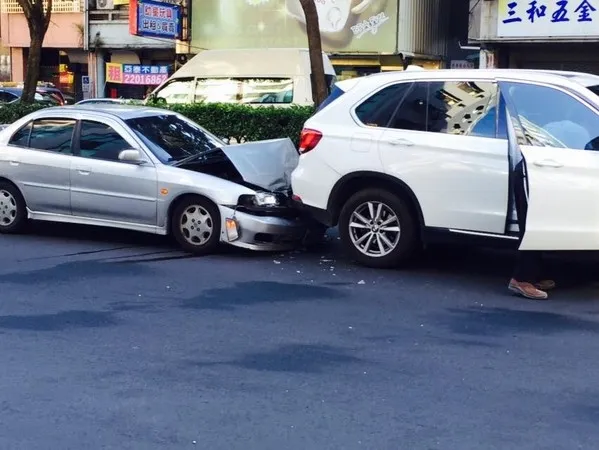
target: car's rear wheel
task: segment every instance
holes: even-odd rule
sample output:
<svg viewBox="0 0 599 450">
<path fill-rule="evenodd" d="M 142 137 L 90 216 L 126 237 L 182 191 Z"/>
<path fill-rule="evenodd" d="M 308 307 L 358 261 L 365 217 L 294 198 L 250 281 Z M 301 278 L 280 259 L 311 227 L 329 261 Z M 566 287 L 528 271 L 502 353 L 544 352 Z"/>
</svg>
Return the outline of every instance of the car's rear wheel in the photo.
<svg viewBox="0 0 599 450">
<path fill-rule="evenodd" d="M 185 251 L 198 255 L 206 255 L 215 251 L 220 241 L 221 221 L 218 208 L 210 201 L 201 197 L 190 197 L 183 200 L 175 207 L 171 220 L 171 227 L 172 233 L 179 244 Z"/>
<path fill-rule="evenodd" d="M 398 266 L 408 261 L 413 254 L 418 245 L 417 221 L 411 210 L 403 199 L 385 190 L 379 189 L 367 189 L 354 194 L 345 204 L 341 212 L 339 220 L 339 233 L 344 246 L 352 258 L 360 263 L 371 267 L 382 268 L 389 268 Z"/>
<path fill-rule="evenodd" d="M 6 182 L 0 182 L 0 233 L 17 233 L 23 230 L 26 224 L 27 218 L 26 204 L 20 191 L 13 184 Z"/>
</svg>

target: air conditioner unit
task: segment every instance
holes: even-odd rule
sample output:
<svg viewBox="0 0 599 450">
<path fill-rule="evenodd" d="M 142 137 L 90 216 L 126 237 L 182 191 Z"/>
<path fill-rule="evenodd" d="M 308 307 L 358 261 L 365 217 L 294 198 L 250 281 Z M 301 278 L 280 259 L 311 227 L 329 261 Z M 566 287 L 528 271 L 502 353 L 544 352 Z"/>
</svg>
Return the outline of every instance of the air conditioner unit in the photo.
<svg viewBox="0 0 599 450">
<path fill-rule="evenodd" d="M 113 10 L 114 8 L 114 1 L 112 0 L 96 0 L 97 8 L 99 10 Z"/>
</svg>

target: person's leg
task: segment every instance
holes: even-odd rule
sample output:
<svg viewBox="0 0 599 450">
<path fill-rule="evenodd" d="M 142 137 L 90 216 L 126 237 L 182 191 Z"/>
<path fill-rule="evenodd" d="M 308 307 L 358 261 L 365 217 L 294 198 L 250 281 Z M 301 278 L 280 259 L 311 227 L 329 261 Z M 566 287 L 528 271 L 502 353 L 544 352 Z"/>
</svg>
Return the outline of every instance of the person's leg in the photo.
<svg viewBox="0 0 599 450">
<path fill-rule="evenodd" d="M 542 252 L 536 251 L 517 251 L 517 259 L 512 278 L 508 287 L 510 291 L 526 298 L 542 300 L 549 298 L 544 289 L 550 289 L 554 287 L 554 283 L 547 281 L 540 281 L 540 276 L 543 269 L 543 259 Z M 527 209 L 528 205 L 525 187 L 524 168 L 522 163 L 517 166 L 514 176 L 514 196 L 521 241 L 525 233 Z"/>
</svg>

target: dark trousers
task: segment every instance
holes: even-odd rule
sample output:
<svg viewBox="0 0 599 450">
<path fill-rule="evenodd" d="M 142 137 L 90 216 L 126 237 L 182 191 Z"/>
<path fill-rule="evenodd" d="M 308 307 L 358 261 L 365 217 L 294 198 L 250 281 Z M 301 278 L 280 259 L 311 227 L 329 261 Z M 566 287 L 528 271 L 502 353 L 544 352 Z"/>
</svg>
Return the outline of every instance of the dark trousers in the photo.
<svg viewBox="0 0 599 450">
<path fill-rule="evenodd" d="M 539 251 L 518 251 L 517 259 L 512 278 L 520 282 L 528 282 L 533 283 L 539 281 L 542 275 L 543 265 L 543 254 Z M 514 175 L 514 195 L 520 235 L 520 244 L 524 235 L 526 224 L 526 219 L 528 204 L 526 197 L 524 171 L 524 163 L 520 162 L 516 167 Z"/>
</svg>

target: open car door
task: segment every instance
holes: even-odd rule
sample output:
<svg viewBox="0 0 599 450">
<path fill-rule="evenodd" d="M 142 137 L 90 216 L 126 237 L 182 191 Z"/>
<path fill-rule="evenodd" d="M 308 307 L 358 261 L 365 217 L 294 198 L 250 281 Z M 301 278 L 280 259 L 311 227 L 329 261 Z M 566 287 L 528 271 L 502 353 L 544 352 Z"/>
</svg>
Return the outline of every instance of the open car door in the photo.
<svg viewBox="0 0 599 450">
<path fill-rule="evenodd" d="M 523 156 L 525 171 L 525 188 L 527 193 L 528 209 L 526 216 L 526 228 L 519 250 L 599 250 L 599 115 L 594 107 L 576 94 L 555 86 L 500 80 L 499 85 L 507 109 L 510 152 L 513 159 L 515 154 Z"/>
</svg>

